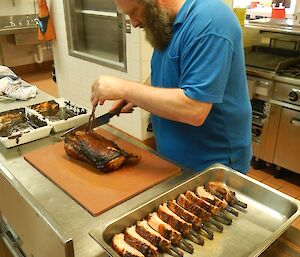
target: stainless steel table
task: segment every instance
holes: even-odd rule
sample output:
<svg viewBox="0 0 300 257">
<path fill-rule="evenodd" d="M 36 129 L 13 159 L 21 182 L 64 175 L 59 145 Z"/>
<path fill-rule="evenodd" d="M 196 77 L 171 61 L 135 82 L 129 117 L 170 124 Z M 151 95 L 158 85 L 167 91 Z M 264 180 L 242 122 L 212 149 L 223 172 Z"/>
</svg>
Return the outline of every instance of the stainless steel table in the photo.
<svg viewBox="0 0 300 257">
<path fill-rule="evenodd" d="M 90 237 L 89 231 L 97 226 L 110 216 L 110 210 L 95 218 L 75 201 L 28 163 L 23 158 L 23 154 L 27 152 L 58 142 L 54 134 L 49 137 L 9 149 L 5 149 L 1 144 L 0 149 L 0 211 L 8 223 L 20 238 L 16 240 L 20 246 L 21 250 L 28 256 L 43 257 L 60 257 L 65 256 L 86 257 L 107 256 L 99 244 Z M 193 171 L 187 171 L 174 178 L 169 179 L 153 187 L 131 199 L 115 207 L 114 210 L 119 212 L 121 217 L 124 207 L 135 208 L 163 192 L 168 188 L 194 175 Z M 20 101 L 10 101 L 0 102 L 0 111 L 22 107 L 54 98 L 40 91 L 37 97 L 26 102 Z M 102 127 L 116 135 L 149 151 L 153 151 L 152 150 L 133 138 L 107 125 Z"/>
</svg>

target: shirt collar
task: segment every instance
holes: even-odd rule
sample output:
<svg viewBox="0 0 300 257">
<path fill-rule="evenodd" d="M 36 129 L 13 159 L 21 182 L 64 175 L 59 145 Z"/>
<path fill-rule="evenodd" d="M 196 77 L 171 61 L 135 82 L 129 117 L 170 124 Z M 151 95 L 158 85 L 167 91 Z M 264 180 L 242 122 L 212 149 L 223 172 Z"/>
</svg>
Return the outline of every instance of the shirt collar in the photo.
<svg viewBox="0 0 300 257">
<path fill-rule="evenodd" d="M 190 10 L 195 1 L 196 0 L 186 0 L 185 2 L 176 16 L 175 20 L 173 24 L 174 27 L 177 24 L 182 24 L 186 18 L 188 13 L 189 11 L 190 13 Z"/>
</svg>

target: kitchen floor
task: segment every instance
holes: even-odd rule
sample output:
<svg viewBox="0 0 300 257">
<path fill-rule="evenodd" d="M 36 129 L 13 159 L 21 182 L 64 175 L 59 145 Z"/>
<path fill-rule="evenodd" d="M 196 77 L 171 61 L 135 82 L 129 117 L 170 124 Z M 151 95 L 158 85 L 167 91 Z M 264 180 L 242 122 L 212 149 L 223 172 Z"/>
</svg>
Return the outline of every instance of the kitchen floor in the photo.
<svg viewBox="0 0 300 257">
<path fill-rule="evenodd" d="M 283 170 L 281 173 L 283 175 L 279 178 L 274 178 L 274 172 L 271 168 L 265 167 L 261 169 L 253 169 L 252 167 L 247 175 L 271 187 L 299 200 L 300 200 L 300 175 L 292 172 Z M 27 74 L 22 75 L 22 78 L 28 82 L 33 84 L 37 86 L 38 88 L 55 97 L 59 97 L 56 83 L 52 79 L 51 72 L 50 71 L 46 72 L 43 72 Z M 292 224 L 300 230 L 300 217 Z"/>
<path fill-rule="evenodd" d="M 55 97 L 59 97 L 58 92 L 57 86 L 55 82 L 53 80 L 51 75 L 51 71 L 44 71 L 42 72 L 30 73 L 21 75 L 20 77 L 24 80 L 32 84 L 37 86 L 38 88 L 51 95 Z"/>
</svg>

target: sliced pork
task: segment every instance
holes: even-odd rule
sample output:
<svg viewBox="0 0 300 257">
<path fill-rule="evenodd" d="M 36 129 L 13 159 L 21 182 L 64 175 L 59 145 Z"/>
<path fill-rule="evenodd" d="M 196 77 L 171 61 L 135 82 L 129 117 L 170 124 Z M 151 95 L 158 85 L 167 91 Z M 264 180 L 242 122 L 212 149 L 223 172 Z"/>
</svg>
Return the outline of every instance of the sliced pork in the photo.
<svg viewBox="0 0 300 257">
<path fill-rule="evenodd" d="M 200 207 L 193 203 L 188 199 L 186 197 L 184 194 L 180 194 L 180 195 L 177 199 L 177 203 L 184 208 L 190 212 L 191 212 L 197 216 L 202 219 L 204 224 L 208 224 L 208 222 L 212 224 L 218 230 L 216 231 L 222 232 L 223 230 L 223 226 L 218 222 L 212 219 L 212 215 Z"/>
<path fill-rule="evenodd" d="M 159 217 L 156 212 L 152 212 L 154 213 L 149 214 L 147 220 L 148 224 L 155 230 L 160 233 L 163 237 L 171 241 L 172 244 L 181 248 L 185 251 L 192 253 L 194 249 L 192 245 L 191 245 L 183 239 L 181 233 L 178 231 L 174 229 L 168 224 L 159 218 Z"/>
<path fill-rule="evenodd" d="M 181 233 L 186 237 L 192 241 L 198 244 L 203 245 L 204 243 L 204 239 L 193 230 L 192 225 L 192 224 L 187 222 L 181 218 L 169 209 L 166 203 L 160 205 L 157 211 L 158 216 L 165 222 L 169 224 L 171 227 L 175 229 Z"/>
<path fill-rule="evenodd" d="M 119 233 L 119 234 L 114 235 L 112 239 L 112 247 L 120 256 L 125 257 L 144 257 L 144 255 L 140 252 L 126 243 L 124 240 L 124 235 L 123 233 Z"/>
<path fill-rule="evenodd" d="M 127 228 L 126 229 L 124 237 L 125 242 L 139 251 L 145 256 L 148 257 L 158 257 L 158 249 L 148 241 L 139 235 L 136 231 L 136 227 L 135 225 Z"/>
<path fill-rule="evenodd" d="M 138 221 L 136 227 L 136 232 L 145 239 L 150 242 L 150 243 L 163 251 L 168 253 L 176 257 L 182 257 L 183 253 L 182 252 L 171 245 L 171 241 L 165 238 L 159 233 L 150 227 L 146 220 L 141 220 L 143 221 Z"/>
<path fill-rule="evenodd" d="M 232 224 L 232 220 L 221 212 L 221 209 L 213 205 L 197 196 L 194 192 L 190 191 L 187 191 L 185 194 L 186 197 L 193 203 L 202 208 L 208 212 L 211 213 L 214 219 L 222 223 L 227 225 L 231 225 Z"/>
<path fill-rule="evenodd" d="M 217 197 L 206 191 L 204 187 L 202 185 L 201 187 L 197 187 L 195 191 L 196 191 L 197 196 L 198 196 L 208 202 L 209 202 L 214 205 L 223 210 L 225 210 L 230 213 L 237 217 L 238 217 L 239 214 L 240 213 L 228 205 L 228 203 L 223 199 L 221 199 Z"/>
<path fill-rule="evenodd" d="M 208 182 L 205 186 L 205 188 L 206 190 L 214 195 L 215 195 L 221 199 L 224 199 L 229 205 L 234 206 L 235 204 L 243 208 L 247 208 L 247 204 L 237 199 L 234 192 L 228 189 L 223 183 L 219 182 Z"/>
</svg>

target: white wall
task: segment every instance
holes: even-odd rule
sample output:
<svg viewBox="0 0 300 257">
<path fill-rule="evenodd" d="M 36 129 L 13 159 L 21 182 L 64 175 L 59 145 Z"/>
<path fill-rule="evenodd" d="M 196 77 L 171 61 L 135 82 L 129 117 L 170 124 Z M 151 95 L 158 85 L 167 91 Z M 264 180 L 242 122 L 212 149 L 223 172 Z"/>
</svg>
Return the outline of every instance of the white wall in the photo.
<svg viewBox="0 0 300 257">
<path fill-rule="evenodd" d="M 90 109 L 91 108 L 90 99 L 90 89 L 92 82 L 96 79 L 98 75 L 110 75 L 120 77 L 126 79 L 144 82 L 150 74 L 150 61 L 152 53 L 152 49 L 149 44 L 145 41 L 143 31 L 132 28 L 131 34 L 126 34 L 127 54 L 127 73 L 115 70 L 96 64 L 73 57 L 69 56 L 68 51 L 65 20 L 63 4 L 63 0 L 52 0 L 50 9 L 53 19 L 57 37 L 53 45 L 54 62 L 55 64 L 58 88 L 60 96 L 69 99 Z M 138 108 L 131 114 L 122 114 L 111 121 L 112 125 L 141 140 L 148 138 L 151 134 L 146 132 L 146 128 L 148 124 L 148 114 Z M 97 115 L 107 112 L 112 102 L 108 102 L 102 106 L 97 108 Z"/>
<path fill-rule="evenodd" d="M 34 12 L 33 0 L 14 0 L 15 4 L 15 6 L 13 5 L 13 1 L 11 0 L 0 0 L 0 16 L 15 15 L 29 14 L 33 14 Z"/>
</svg>

